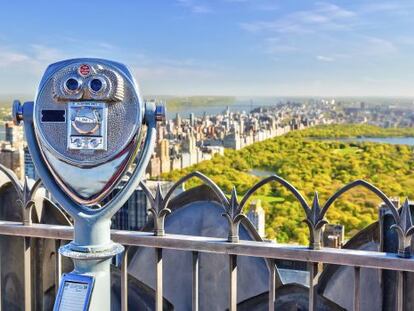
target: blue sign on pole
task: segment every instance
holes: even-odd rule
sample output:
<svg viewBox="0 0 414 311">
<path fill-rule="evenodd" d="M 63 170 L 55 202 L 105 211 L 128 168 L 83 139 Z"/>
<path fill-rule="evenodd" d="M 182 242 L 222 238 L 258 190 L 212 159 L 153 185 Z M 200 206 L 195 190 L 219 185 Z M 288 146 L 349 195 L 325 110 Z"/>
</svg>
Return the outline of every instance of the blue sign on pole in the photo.
<svg viewBox="0 0 414 311">
<path fill-rule="evenodd" d="M 68 274 L 64 274 L 62 278 L 58 293 L 57 294 L 55 302 L 54 311 L 85 311 L 89 310 L 89 306 L 91 298 L 94 282 L 94 278 L 91 276 L 70 273 Z"/>
</svg>

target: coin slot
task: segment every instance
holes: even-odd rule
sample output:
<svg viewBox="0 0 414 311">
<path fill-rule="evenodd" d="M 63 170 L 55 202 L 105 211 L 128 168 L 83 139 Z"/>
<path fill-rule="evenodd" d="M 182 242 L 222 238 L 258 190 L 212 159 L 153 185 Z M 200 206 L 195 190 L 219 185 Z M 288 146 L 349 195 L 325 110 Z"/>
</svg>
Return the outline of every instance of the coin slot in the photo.
<svg viewBox="0 0 414 311">
<path fill-rule="evenodd" d="M 42 110 L 42 113 L 41 122 L 64 122 L 66 121 L 65 114 L 65 110 Z"/>
</svg>

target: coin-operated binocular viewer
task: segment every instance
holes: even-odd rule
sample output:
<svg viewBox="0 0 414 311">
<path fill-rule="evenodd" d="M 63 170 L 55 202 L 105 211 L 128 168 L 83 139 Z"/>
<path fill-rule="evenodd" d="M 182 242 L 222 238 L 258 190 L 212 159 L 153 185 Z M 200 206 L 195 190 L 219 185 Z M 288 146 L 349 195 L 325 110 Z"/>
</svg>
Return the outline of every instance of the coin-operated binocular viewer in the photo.
<svg viewBox="0 0 414 311">
<path fill-rule="evenodd" d="M 54 310 L 110 310 L 110 261 L 113 256 L 123 251 L 123 247 L 111 241 L 110 232 L 111 218 L 129 198 L 138 185 L 152 153 L 155 139 L 156 121 L 164 119 L 165 115 L 164 107 L 143 102 L 131 73 L 124 65 L 111 61 L 96 59 L 72 59 L 52 64 L 47 69 L 41 81 L 35 101 L 22 105 L 16 100 L 13 105 L 13 117 L 17 124 L 23 120 L 27 143 L 36 169 L 44 185 L 60 205 L 74 219 L 74 241 L 60 248 L 59 252 L 64 256 L 71 258 L 74 263 L 74 271 L 63 276 L 56 300 Z M 118 193 L 105 205 L 101 205 L 102 201 L 119 183 L 129 169 L 132 170 L 128 181 Z"/>
</svg>

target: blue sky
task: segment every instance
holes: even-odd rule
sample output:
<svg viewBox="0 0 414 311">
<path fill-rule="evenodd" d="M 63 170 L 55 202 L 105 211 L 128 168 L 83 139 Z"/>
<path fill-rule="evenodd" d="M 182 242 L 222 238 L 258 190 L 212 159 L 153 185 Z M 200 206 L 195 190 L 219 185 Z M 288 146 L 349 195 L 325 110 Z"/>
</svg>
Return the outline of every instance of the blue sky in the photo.
<svg viewBox="0 0 414 311">
<path fill-rule="evenodd" d="M 224 95 L 257 96 L 287 95 L 352 96 L 372 95 L 381 96 L 414 96 L 414 0 L 376 1 L 357 0 L 343 1 L 199 0 L 106 1 L 21 1 L 2 1 L 0 9 L 0 95 L 19 94 L 33 94 L 47 64 L 61 59 L 77 57 L 99 57 L 113 59 L 129 65 L 135 74 L 144 95 Z"/>
</svg>

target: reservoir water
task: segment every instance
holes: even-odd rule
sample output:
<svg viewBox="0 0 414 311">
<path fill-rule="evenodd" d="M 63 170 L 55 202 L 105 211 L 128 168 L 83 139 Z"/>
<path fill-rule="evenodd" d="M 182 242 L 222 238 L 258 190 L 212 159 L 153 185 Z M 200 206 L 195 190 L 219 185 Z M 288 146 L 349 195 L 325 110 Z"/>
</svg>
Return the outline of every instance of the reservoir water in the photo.
<svg viewBox="0 0 414 311">
<path fill-rule="evenodd" d="M 360 137 L 356 138 L 351 138 L 335 139 L 339 141 L 350 142 L 368 142 L 381 143 L 392 144 L 407 145 L 414 146 L 414 137 Z"/>
</svg>

